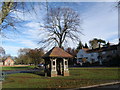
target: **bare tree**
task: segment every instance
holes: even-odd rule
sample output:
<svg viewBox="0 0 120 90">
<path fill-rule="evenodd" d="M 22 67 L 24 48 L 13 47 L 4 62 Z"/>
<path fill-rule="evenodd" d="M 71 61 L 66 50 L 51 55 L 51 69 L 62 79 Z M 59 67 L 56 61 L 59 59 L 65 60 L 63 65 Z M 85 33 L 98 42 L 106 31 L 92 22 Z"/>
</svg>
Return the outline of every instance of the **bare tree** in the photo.
<svg viewBox="0 0 120 90">
<path fill-rule="evenodd" d="M 44 24 L 45 32 L 47 32 L 47 36 L 46 39 L 40 41 L 39 43 L 41 43 L 41 42 L 45 44 L 43 45 L 49 45 L 53 44 L 59 46 L 61 49 L 63 45 L 63 43 L 67 42 L 65 43 L 67 43 L 68 39 L 72 40 L 74 42 L 79 41 L 79 36 L 77 36 L 81 34 L 80 27 L 80 18 L 79 14 L 72 9 L 70 8 L 50 8 L 52 9 L 48 10 L 48 12 L 44 20 Z"/>
<path fill-rule="evenodd" d="M 8 2 L 1 2 L 1 8 L 0 15 L 1 13 L 0 20 L 0 31 L 7 28 L 7 27 L 11 27 L 15 29 L 15 24 L 16 24 L 21 21 L 19 17 L 16 16 L 18 15 L 15 15 L 11 14 L 15 11 L 19 12 L 18 11 L 20 10 L 17 9 L 20 3 L 18 5 L 18 2 L 13 2 L 13 0 L 9 0 Z M 22 3 L 21 2 L 21 4 L 22 4 Z"/>
<path fill-rule="evenodd" d="M 32 12 L 34 12 L 35 15 L 36 13 L 36 17 L 39 18 L 39 16 L 37 15 L 41 14 L 36 12 L 38 12 L 35 8 L 35 6 L 38 6 L 37 9 L 38 7 L 40 12 L 41 6 L 42 6 L 46 8 L 46 3 L 44 4 L 40 2 L 39 3 L 33 2 L 14 2 L 14 0 L 7 0 L 7 2 L 5 2 L 5 0 L 3 0 L 3 2 L 0 3 L 0 31 L 4 29 L 7 29 L 7 32 L 10 27 L 11 29 L 12 27 L 11 31 L 12 29 L 16 29 L 16 25 L 20 24 L 18 25 L 20 25 L 21 22 L 26 21 L 20 17 L 25 17 L 26 15 L 26 13 L 33 14 Z M 30 16 L 33 17 L 33 15 Z M 9 27 L 8 29 L 7 27 Z"/>
<path fill-rule="evenodd" d="M 0 60 L 5 54 L 5 49 L 1 47 L 0 48 Z"/>
<path fill-rule="evenodd" d="M 120 8 L 120 0 L 118 0 L 117 5 L 118 8 Z"/>
</svg>

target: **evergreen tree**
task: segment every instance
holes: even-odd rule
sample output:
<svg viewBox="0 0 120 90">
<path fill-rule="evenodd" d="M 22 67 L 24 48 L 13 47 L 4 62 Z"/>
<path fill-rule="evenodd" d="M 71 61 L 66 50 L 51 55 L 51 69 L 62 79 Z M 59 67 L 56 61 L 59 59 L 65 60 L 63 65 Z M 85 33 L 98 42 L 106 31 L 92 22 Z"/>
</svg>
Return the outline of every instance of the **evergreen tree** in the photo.
<svg viewBox="0 0 120 90">
<path fill-rule="evenodd" d="M 88 48 L 88 46 L 86 42 L 84 48 Z"/>
<path fill-rule="evenodd" d="M 82 49 L 83 45 L 81 41 L 80 41 L 77 47 L 77 49 Z"/>
<path fill-rule="evenodd" d="M 81 41 L 80 41 L 76 49 L 76 53 L 77 52 L 84 47 Z"/>
</svg>

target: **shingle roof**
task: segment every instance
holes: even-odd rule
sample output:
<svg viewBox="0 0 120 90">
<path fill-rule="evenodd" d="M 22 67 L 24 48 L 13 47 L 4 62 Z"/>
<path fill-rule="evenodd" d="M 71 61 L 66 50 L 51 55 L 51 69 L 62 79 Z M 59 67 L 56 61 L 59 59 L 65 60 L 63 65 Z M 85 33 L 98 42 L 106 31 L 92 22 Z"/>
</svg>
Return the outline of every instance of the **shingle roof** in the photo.
<svg viewBox="0 0 120 90">
<path fill-rule="evenodd" d="M 86 51 L 91 50 L 88 48 L 81 48 Z"/>
<path fill-rule="evenodd" d="M 58 47 L 53 47 L 52 49 L 43 56 L 43 58 L 47 57 L 51 57 L 62 58 L 72 58 L 73 56 L 66 52 L 62 49 Z"/>
<path fill-rule="evenodd" d="M 8 59 L 15 61 L 10 57 L 11 56 L 7 57 L 6 58 L 2 60 L 2 62 L 6 61 Z"/>
<path fill-rule="evenodd" d="M 112 46 L 99 48 L 87 50 L 86 52 L 88 53 L 97 52 L 108 51 L 113 50 L 117 50 L 118 45 L 110 45 Z"/>
</svg>

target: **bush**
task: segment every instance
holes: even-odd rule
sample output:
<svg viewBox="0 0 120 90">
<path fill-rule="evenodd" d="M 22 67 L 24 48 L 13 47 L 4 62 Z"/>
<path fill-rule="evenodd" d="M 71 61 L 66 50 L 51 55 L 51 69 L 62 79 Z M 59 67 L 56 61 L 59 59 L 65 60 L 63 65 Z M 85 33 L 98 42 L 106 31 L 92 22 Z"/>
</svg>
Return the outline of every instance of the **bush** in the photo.
<svg viewBox="0 0 120 90">
<path fill-rule="evenodd" d="M 99 61 L 97 61 L 93 63 L 92 62 L 92 66 L 100 66 Z"/>
<path fill-rule="evenodd" d="M 119 67 L 120 65 L 120 56 L 117 55 L 116 57 L 112 57 L 111 59 L 107 61 L 103 61 L 102 64 L 103 62 L 103 66 L 108 66 L 112 67 L 110 66 L 115 67 Z"/>
<path fill-rule="evenodd" d="M 87 62 L 83 63 L 83 66 L 87 67 L 92 65 L 90 65 L 90 62 Z"/>
<path fill-rule="evenodd" d="M 113 57 L 112 60 L 111 58 L 109 62 L 110 66 L 115 66 L 119 67 L 120 65 L 120 57 L 119 56 L 115 56 L 117 57 Z"/>
</svg>

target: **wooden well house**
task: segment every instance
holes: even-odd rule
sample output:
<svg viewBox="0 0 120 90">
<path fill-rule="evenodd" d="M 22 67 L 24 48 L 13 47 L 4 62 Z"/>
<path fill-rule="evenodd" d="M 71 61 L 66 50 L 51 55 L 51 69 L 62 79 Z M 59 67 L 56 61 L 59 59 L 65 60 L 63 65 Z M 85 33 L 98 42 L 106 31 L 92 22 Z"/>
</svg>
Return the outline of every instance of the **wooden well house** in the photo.
<svg viewBox="0 0 120 90">
<path fill-rule="evenodd" d="M 73 57 L 62 49 L 57 47 L 55 47 L 53 48 L 43 56 L 43 57 L 45 61 L 45 75 L 48 76 L 54 77 L 57 76 L 61 75 L 62 76 L 69 76 L 68 62 L 69 58 L 71 58 Z"/>
</svg>

